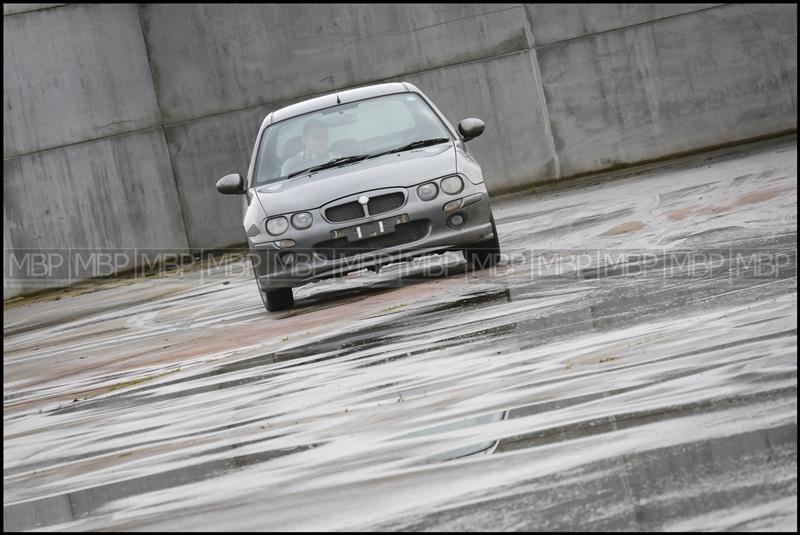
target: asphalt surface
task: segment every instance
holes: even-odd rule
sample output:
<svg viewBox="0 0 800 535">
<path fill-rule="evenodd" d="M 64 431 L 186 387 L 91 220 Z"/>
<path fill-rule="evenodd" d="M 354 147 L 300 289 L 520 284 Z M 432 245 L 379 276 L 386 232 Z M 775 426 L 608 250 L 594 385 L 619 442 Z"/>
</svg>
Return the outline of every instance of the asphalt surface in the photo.
<svg viewBox="0 0 800 535">
<path fill-rule="evenodd" d="M 138 529 L 253 529 L 257 530 L 362 529 L 797 530 L 797 149 L 793 137 L 579 181 L 493 202 L 505 259 L 497 269 L 472 273 L 456 253 L 310 285 L 296 291 L 297 305 L 291 312 L 265 313 L 246 262 L 236 256 L 134 281 L 116 280 L 4 305 L 4 528 L 61 530 Z"/>
</svg>

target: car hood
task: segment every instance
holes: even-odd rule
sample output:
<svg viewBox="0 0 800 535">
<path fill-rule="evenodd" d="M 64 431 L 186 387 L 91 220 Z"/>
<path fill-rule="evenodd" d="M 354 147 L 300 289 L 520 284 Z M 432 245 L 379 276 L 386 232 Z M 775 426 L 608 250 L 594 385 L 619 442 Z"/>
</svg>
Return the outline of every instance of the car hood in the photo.
<svg viewBox="0 0 800 535">
<path fill-rule="evenodd" d="M 310 176 L 305 176 L 255 187 L 254 192 L 268 216 L 301 210 L 315 209 L 337 199 L 375 189 L 393 187 L 410 187 L 425 181 L 457 172 L 454 143 L 448 143 L 394 154 L 390 154 L 337 168 L 323 170 Z"/>
</svg>

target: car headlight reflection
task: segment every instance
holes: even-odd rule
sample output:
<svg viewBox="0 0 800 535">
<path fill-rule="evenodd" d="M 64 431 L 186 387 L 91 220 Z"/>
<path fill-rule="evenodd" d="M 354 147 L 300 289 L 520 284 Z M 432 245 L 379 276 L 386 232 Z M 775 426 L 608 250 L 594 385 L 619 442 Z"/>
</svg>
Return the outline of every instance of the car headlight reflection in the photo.
<svg viewBox="0 0 800 535">
<path fill-rule="evenodd" d="M 285 232 L 289 228 L 289 223 L 287 219 L 282 216 L 269 219 L 266 224 L 266 228 L 269 234 L 274 235 L 279 235 Z"/>
<path fill-rule="evenodd" d="M 464 186 L 463 182 L 461 178 L 457 176 L 453 176 L 443 179 L 441 182 L 441 188 L 445 193 L 453 195 L 459 193 L 463 190 Z"/>
<path fill-rule="evenodd" d="M 299 230 L 307 229 L 311 226 L 313 221 L 313 217 L 311 213 L 307 212 L 300 212 L 292 215 L 291 222 L 293 227 Z"/>
<path fill-rule="evenodd" d="M 438 193 L 438 189 L 435 183 L 427 183 L 420 185 L 417 189 L 417 193 L 419 198 L 424 201 L 428 201 L 434 199 Z"/>
</svg>

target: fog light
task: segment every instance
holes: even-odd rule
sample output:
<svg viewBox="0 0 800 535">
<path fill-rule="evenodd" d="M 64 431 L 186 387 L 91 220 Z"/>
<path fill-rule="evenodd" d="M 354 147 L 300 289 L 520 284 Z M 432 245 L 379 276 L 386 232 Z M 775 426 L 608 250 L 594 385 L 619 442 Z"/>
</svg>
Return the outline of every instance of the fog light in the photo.
<svg viewBox="0 0 800 535">
<path fill-rule="evenodd" d="M 465 215 L 457 213 L 450 216 L 447 221 L 448 226 L 453 228 L 457 228 L 463 226 L 466 221 Z"/>
<path fill-rule="evenodd" d="M 281 248 L 288 248 L 293 247 L 297 244 L 294 240 L 288 239 L 283 239 L 285 240 L 280 240 L 275 242 L 278 247 Z"/>
<path fill-rule="evenodd" d="M 461 199 L 456 199 L 458 200 L 454 200 L 447 203 L 443 206 L 443 210 L 446 212 L 450 212 L 455 210 L 461 207 Z"/>
</svg>

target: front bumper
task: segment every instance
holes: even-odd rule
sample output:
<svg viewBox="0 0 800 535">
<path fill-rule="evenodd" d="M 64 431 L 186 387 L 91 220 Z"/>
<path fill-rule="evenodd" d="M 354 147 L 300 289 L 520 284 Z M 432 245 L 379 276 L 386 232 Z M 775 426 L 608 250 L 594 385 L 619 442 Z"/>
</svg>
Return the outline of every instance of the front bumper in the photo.
<svg viewBox="0 0 800 535">
<path fill-rule="evenodd" d="M 343 275 L 349 272 L 370 267 L 376 268 L 389 263 L 408 260 L 415 257 L 459 248 L 492 238 L 491 212 L 490 201 L 484 186 L 480 184 L 468 187 L 459 194 L 453 196 L 441 194 L 434 200 L 425 202 L 412 201 L 393 211 L 351 222 L 334 224 L 325 221 L 315 213 L 315 225 L 304 231 L 295 231 L 282 235 L 279 239 L 293 239 L 298 245 L 290 248 L 279 248 L 274 241 L 249 245 L 256 277 L 262 290 L 301 286 L 309 282 Z M 428 230 L 422 238 L 396 246 L 377 249 L 343 258 L 326 258 L 314 245 L 331 239 L 331 230 L 344 228 L 406 214 L 411 222 L 425 221 Z M 469 196 L 482 193 L 481 199 L 468 206 L 446 213 L 443 209 L 444 203 Z M 459 229 L 451 228 L 446 221 L 454 213 L 462 214 L 466 221 Z M 293 252 L 293 260 L 289 265 L 284 261 L 285 255 Z"/>
</svg>

